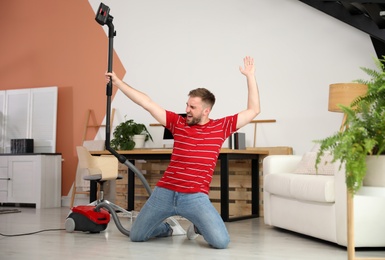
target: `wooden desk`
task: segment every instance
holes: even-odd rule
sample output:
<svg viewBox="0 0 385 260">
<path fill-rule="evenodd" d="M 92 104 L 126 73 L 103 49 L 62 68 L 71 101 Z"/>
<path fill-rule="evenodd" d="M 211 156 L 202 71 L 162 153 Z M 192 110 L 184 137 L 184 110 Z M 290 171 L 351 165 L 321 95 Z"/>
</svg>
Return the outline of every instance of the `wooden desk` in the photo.
<svg viewBox="0 0 385 260">
<path fill-rule="evenodd" d="M 224 221 L 231 221 L 249 218 L 259 217 L 259 155 L 265 155 L 269 154 L 269 150 L 235 150 L 224 148 L 220 151 L 218 159 L 220 164 L 220 194 L 221 216 Z M 241 216 L 230 218 L 229 213 L 229 160 L 251 160 L 251 184 L 252 204 L 251 215 Z M 134 164 L 136 160 L 170 160 L 172 149 L 133 149 L 135 150 L 122 151 L 118 151 L 118 153 L 125 156 L 130 162 Z M 134 173 L 130 169 L 128 172 L 128 205 L 127 210 L 134 210 L 134 205 L 135 192 Z M 111 154 L 107 151 L 91 151 L 90 154 L 97 156 Z M 96 198 L 90 196 L 90 201 L 92 201 Z"/>
</svg>

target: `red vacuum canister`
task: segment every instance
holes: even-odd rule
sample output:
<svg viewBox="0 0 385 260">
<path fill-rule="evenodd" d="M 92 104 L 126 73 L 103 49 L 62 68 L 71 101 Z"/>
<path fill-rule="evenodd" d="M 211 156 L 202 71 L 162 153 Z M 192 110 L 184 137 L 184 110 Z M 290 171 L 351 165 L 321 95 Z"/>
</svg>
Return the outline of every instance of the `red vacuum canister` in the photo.
<svg viewBox="0 0 385 260">
<path fill-rule="evenodd" d="M 83 206 L 79 206 L 73 207 L 67 218 L 65 222 L 65 228 L 67 232 L 80 231 L 94 233 L 98 233 L 106 229 L 108 224 L 110 220 L 110 215 L 108 211 L 102 208 L 97 211 L 95 210 L 95 206 L 89 205 L 85 205 Z"/>
</svg>

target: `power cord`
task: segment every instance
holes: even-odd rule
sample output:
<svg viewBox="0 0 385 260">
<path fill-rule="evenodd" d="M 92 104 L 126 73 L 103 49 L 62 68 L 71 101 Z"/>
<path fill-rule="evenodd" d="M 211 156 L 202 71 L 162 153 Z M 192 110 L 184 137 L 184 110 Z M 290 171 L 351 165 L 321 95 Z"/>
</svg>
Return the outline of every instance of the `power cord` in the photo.
<svg viewBox="0 0 385 260">
<path fill-rule="evenodd" d="M 66 229 L 46 229 L 42 230 L 29 233 L 16 234 L 10 235 L 0 233 L 0 236 L 9 237 L 23 236 L 36 234 L 38 233 L 50 231 L 63 231 Z"/>
</svg>

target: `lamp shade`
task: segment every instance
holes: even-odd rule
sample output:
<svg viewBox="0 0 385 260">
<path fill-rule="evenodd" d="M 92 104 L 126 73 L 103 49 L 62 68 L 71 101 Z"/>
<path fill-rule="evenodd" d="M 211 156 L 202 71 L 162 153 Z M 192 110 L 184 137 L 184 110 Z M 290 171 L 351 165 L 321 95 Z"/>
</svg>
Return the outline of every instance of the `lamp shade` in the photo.
<svg viewBox="0 0 385 260">
<path fill-rule="evenodd" d="M 330 84 L 329 89 L 329 97 L 328 110 L 332 112 L 343 112 L 339 106 L 340 105 L 344 105 L 342 106 L 350 107 L 351 103 L 357 98 L 366 94 L 368 88 L 367 85 L 358 83 L 337 83 L 333 84 Z"/>
</svg>

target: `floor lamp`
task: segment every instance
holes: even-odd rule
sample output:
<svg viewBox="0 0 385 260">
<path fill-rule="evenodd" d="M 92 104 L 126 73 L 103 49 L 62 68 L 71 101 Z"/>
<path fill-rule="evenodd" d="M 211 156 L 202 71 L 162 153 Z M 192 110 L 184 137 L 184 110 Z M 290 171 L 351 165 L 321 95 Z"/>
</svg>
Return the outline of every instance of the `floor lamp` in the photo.
<svg viewBox="0 0 385 260">
<path fill-rule="evenodd" d="M 329 99 L 328 110 L 332 112 L 343 112 L 339 105 L 350 107 L 351 103 L 358 97 L 366 94 L 367 90 L 367 86 L 363 84 L 355 83 L 338 83 L 334 84 L 331 84 L 329 88 Z M 351 191 L 347 190 L 347 242 L 348 260 L 367 259 L 376 259 L 374 258 L 356 258 L 355 255 L 354 232 L 354 203 L 353 199 L 354 195 Z M 344 112 L 344 116 L 340 128 L 340 132 L 342 132 L 349 127 L 346 124 L 347 115 Z"/>
</svg>

